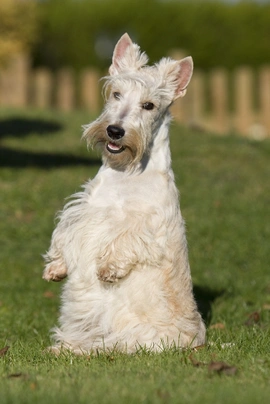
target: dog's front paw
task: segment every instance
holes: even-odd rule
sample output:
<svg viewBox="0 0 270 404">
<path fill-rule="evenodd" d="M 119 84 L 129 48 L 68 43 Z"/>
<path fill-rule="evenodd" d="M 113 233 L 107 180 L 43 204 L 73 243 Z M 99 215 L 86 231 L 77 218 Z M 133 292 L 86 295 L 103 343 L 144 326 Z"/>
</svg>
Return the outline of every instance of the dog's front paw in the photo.
<svg viewBox="0 0 270 404">
<path fill-rule="evenodd" d="M 112 264 L 105 267 L 100 267 L 97 273 L 97 276 L 100 281 L 107 282 L 111 283 L 118 282 L 118 280 L 126 276 L 129 271 L 128 271 L 125 269 L 117 268 L 113 265 Z"/>
<path fill-rule="evenodd" d="M 47 264 L 44 270 L 42 278 L 48 281 L 51 281 L 58 282 L 64 279 L 67 275 L 67 271 L 66 267 L 62 264 L 56 262 L 52 262 Z"/>
<path fill-rule="evenodd" d="M 117 273 L 115 269 L 111 269 L 106 267 L 107 268 L 100 268 L 97 274 L 97 276 L 100 281 L 112 283 L 115 282 L 117 282 L 119 278 L 119 276 L 117 276 Z"/>
</svg>

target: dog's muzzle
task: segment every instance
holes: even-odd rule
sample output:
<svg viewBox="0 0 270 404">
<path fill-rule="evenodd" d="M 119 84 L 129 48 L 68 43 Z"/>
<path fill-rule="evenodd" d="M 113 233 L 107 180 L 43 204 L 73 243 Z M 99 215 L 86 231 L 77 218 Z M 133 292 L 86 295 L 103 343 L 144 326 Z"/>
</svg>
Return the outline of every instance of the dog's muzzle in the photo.
<svg viewBox="0 0 270 404">
<path fill-rule="evenodd" d="M 106 147 L 109 152 L 114 154 L 121 153 L 124 149 L 124 147 L 123 146 L 118 144 L 117 141 L 118 141 L 123 138 L 125 134 L 125 130 L 121 127 L 116 125 L 109 125 L 106 130 L 108 136 L 112 141 L 107 142 Z"/>
</svg>

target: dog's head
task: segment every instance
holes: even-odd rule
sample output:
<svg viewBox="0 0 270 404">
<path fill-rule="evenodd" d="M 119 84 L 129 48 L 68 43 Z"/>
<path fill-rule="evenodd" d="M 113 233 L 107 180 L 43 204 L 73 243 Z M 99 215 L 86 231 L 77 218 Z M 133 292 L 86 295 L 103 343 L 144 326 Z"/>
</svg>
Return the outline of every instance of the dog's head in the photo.
<svg viewBox="0 0 270 404">
<path fill-rule="evenodd" d="M 85 127 L 84 136 L 92 146 L 98 146 L 102 151 L 104 163 L 115 169 L 122 170 L 132 169 L 142 161 L 143 157 L 151 154 L 151 147 L 168 113 L 168 108 L 176 99 L 185 95 L 187 87 L 192 75 L 193 67 L 192 57 L 188 57 L 176 62 L 169 58 L 164 58 L 158 63 L 153 66 L 147 66 L 148 58 L 146 54 L 141 52 L 139 46 L 132 42 L 128 34 L 124 34 L 115 46 L 111 65 L 109 69 L 110 76 L 106 77 L 105 87 L 106 103 L 103 113 L 96 121 Z"/>
</svg>

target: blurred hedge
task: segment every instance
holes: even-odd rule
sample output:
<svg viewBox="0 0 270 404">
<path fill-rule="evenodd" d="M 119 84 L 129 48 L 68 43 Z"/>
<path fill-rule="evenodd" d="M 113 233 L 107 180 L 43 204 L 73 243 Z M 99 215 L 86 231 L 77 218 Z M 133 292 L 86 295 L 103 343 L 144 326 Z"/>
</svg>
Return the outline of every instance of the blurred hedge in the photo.
<svg viewBox="0 0 270 404">
<path fill-rule="evenodd" d="M 171 50 L 175 48 L 182 49 L 193 56 L 197 67 L 210 68 L 221 65 L 230 68 L 240 64 L 247 64 L 254 67 L 266 63 L 270 63 L 270 3 L 257 3 L 250 1 L 243 1 L 235 4 L 218 1 L 134 0 L 44 0 L 38 4 L 41 14 L 39 40 L 33 51 L 34 60 L 36 65 L 46 65 L 54 68 L 64 65 L 68 65 L 78 68 L 88 65 L 96 66 L 100 68 L 108 67 L 114 44 L 124 32 L 128 32 L 134 40 L 138 42 L 143 50 L 146 50 L 152 62 L 167 54 Z"/>
<path fill-rule="evenodd" d="M 21 0 L 0 0 L 0 65 L 4 64 L 15 54 L 29 49 L 33 44 L 37 37 L 37 27 L 38 23 L 37 18 L 37 4 L 32 0 L 23 1 Z"/>
</svg>

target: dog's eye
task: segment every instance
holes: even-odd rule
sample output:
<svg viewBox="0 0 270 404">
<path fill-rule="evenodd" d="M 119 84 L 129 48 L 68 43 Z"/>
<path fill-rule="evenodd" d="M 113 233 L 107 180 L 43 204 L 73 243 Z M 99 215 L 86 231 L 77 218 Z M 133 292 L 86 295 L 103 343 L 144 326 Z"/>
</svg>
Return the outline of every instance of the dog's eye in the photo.
<svg viewBox="0 0 270 404">
<path fill-rule="evenodd" d="M 122 95 L 118 92 L 114 92 L 113 95 L 115 99 L 119 100 L 121 96 Z"/>
<path fill-rule="evenodd" d="M 148 110 L 152 110 L 154 108 L 154 104 L 150 102 L 144 102 L 146 103 L 142 104 L 142 108 Z"/>
</svg>

